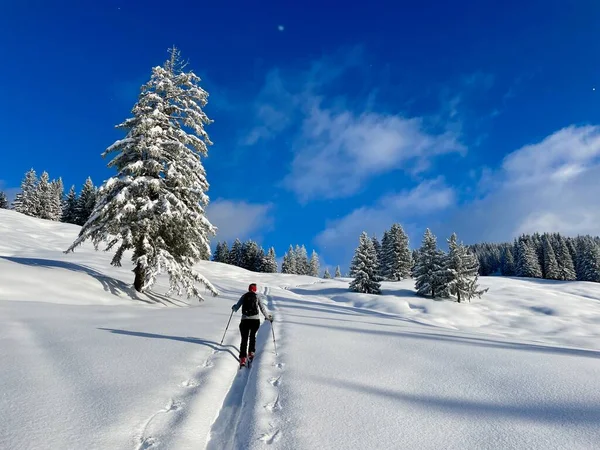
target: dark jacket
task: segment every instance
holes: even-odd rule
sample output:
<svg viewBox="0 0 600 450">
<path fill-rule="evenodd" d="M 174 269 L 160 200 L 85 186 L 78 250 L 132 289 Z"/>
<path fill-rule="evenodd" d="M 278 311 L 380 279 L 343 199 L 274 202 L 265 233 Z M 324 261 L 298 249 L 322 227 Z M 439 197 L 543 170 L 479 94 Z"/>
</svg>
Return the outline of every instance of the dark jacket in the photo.
<svg viewBox="0 0 600 450">
<path fill-rule="evenodd" d="M 239 300 L 234 307 L 236 311 L 242 306 L 246 298 L 249 296 L 254 297 L 250 300 L 257 303 L 259 309 L 267 320 L 270 314 L 261 301 L 256 293 L 251 291 L 247 291 Z M 242 314 L 242 320 L 251 319 L 260 319 L 260 314 L 250 316 L 246 316 Z"/>
</svg>

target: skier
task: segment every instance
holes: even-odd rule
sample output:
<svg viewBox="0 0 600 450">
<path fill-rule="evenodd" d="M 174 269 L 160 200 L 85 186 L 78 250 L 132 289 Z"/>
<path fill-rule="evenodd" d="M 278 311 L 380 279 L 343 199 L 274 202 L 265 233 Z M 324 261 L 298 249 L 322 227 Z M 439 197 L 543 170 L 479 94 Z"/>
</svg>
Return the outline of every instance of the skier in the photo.
<svg viewBox="0 0 600 450">
<path fill-rule="evenodd" d="M 260 320 L 259 309 L 268 321 L 273 322 L 273 315 L 267 311 L 256 293 L 257 289 L 257 285 L 253 283 L 249 285 L 248 291 L 241 297 L 237 303 L 232 306 L 232 310 L 237 312 L 240 307 L 242 308 L 242 318 L 239 327 L 241 335 L 240 358 L 240 366 L 245 366 L 247 357 L 251 363 L 255 353 L 256 334 L 260 326 Z"/>
</svg>

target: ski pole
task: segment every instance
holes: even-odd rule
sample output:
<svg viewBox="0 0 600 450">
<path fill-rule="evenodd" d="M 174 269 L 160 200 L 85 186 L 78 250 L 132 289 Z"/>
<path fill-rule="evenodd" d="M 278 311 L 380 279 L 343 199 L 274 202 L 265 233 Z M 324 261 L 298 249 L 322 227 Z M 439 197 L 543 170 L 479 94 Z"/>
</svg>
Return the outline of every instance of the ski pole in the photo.
<svg viewBox="0 0 600 450">
<path fill-rule="evenodd" d="M 275 355 L 277 355 L 276 344 L 275 338 L 273 325 L 272 324 L 272 320 L 271 323 L 271 327 L 273 339 L 275 351 Z"/>
<path fill-rule="evenodd" d="M 229 320 L 227 324 L 227 326 L 222 339 L 220 344 L 222 345 L 223 341 L 225 337 L 225 335 L 229 326 L 232 316 L 234 312 L 233 310 L 232 310 Z"/>
</svg>

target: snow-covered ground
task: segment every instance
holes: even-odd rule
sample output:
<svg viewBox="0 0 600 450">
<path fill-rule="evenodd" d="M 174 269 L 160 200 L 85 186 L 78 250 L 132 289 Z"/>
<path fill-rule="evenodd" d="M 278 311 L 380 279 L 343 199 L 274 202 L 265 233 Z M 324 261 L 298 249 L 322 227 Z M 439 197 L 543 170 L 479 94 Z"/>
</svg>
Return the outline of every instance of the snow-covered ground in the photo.
<svg viewBox="0 0 600 450">
<path fill-rule="evenodd" d="M 241 449 L 250 448 L 301 449 L 526 449 L 595 449 L 600 441 L 600 285 L 580 282 L 565 283 L 517 279 L 483 278 L 481 284 L 491 289 L 482 299 L 463 304 L 414 297 L 412 281 L 383 284 L 383 297 L 348 293 L 348 280 L 322 280 L 301 276 L 252 273 L 223 264 L 204 262 L 197 266 L 221 291 L 219 298 L 207 295 L 205 303 L 163 297 L 166 279 L 149 295 L 136 294 L 130 287 L 133 277 L 130 266 L 110 267 L 111 254 L 95 252 L 89 243 L 68 255 L 63 254 L 80 228 L 31 218 L 0 209 L 0 449 Z M 234 303 L 251 282 L 257 282 L 269 309 L 275 312 L 274 330 L 278 347 L 275 355 L 270 323 L 262 324 L 258 337 L 258 355 L 251 371 L 237 369 L 239 313 L 233 319 L 223 343 L 219 345 Z"/>
</svg>

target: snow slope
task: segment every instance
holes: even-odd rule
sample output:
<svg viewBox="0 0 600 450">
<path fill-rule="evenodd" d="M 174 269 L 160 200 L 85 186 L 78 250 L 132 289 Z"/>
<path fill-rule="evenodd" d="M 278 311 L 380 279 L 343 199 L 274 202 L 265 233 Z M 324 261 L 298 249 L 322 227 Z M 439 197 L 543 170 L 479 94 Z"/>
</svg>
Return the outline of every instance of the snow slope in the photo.
<svg viewBox="0 0 600 450">
<path fill-rule="evenodd" d="M 0 449 L 199 449 L 275 448 L 280 449 L 486 448 L 594 449 L 600 441 L 600 350 L 600 286 L 590 283 L 563 283 L 516 279 L 484 278 L 481 283 L 491 289 L 483 299 L 464 304 L 415 298 L 411 282 L 384 283 L 384 296 L 358 295 L 347 291 L 348 280 L 320 280 L 310 277 L 276 274 L 256 274 L 218 263 L 202 262 L 198 267 L 222 293 L 203 302 L 164 297 L 165 279 L 148 295 L 136 294 L 131 288 L 131 267 L 111 268 L 110 255 L 85 245 L 73 254 L 62 253 L 77 235 L 79 227 L 29 218 L 10 211 L 0 210 Z M 258 354 L 251 371 L 237 369 L 239 315 L 234 316 L 224 341 L 220 344 L 233 304 L 251 282 L 257 282 L 269 309 L 275 311 L 273 330 L 278 343 L 275 355 L 271 325 L 265 322 L 258 333 Z"/>
</svg>

